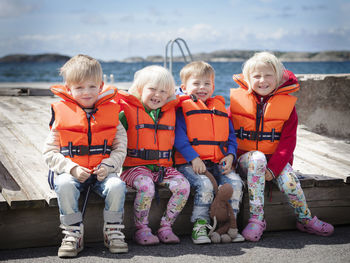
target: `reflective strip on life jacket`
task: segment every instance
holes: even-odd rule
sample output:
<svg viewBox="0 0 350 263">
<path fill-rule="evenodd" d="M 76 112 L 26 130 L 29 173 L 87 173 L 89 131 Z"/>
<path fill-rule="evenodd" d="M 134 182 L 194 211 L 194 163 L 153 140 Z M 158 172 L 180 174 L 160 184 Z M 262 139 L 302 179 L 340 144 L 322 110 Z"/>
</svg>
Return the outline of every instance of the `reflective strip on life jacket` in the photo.
<svg viewBox="0 0 350 263">
<path fill-rule="evenodd" d="M 136 149 L 127 149 L 127 156 L 137 158 L 139 158 L 143 160 L 156 160 L 165 159 L 170 160 L 172 155 L 172 150 L 164 151 L 155 150 L 143 149 L 138 150 Z"/>
<path fill-rule="evenodd" d="M 261 140 L 268 140 L 272 142 L 273 142 L 276 140 L 280 140 L 281 133 L 279 132 L 275 132 L 275 131 L 274 127 L 271 132 L 265 132 L 247 131 L 243 129 L 245 128 L 241 127 L 240 128 L 240 129 L 235 130 L 236 137 L 243 140 L 244 139 L 256 141 L 255 140 L 263 141 Z"/>
<path fill-rule="evenodd" d="M 112 147 L 107 145 L 107 140 L 104 140 L 104 145 L 92 145 L 88 146 L 86 145 L 73 145 L 71 141 L 70 143 L 69 141 L 68 146 L 60 148 L 60 152 L 65 156 L 69 156 L 73 159 L 74 155 L 80 156 L 89 155 L 94 155 L 101 154 L 103 155 L 110 154 L 112 150 Z"/>
</svg>

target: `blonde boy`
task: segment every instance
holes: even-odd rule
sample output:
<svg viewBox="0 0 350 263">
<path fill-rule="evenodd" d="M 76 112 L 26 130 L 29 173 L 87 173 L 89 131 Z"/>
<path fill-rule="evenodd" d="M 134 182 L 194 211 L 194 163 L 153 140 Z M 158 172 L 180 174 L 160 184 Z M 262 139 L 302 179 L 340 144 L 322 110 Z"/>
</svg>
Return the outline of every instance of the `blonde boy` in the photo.
<svg viewBox="0 0 350 263">
<path fill-rule="evenodd" d="M 93 190 L 105 199 L 104 220 L 104 243 L 112 253 L 120 253 L 129 251 L 127 245 L 124 241 L 124 236 L 120 230 L 125 227 L 122 225 L 125 195 L 126 188 L 125 183 L 115 174 L 120 170 L 126 155 L 127 136 L 125 130 L 118 120 L 119 106 L 113 99 L 117 96 L 117 89 L 109 88 L 103 91 L 102 70 L 100 63 L 96 60 L 86 55 L 77 55 L 72 58 L 61 68 L 60 72 L 65 82 L 65 86 L 53 86 L 51 89 L 54 94 L 60 96 L 63 100 L 52 104 L 52 118 L 50 124 L 51 129 L 43 150 L 43 156 L 49 168 L 56 177 L 50 176 L 49 180 L 57 195 L 61 225 L 64 236 L 58 252 L 58 257 L 75 257 L 84 247 L 83 236 L 84 230 L 82 214 L 79 210 L 78 203 L 80 192 L 91 184 Z"/>
</svg>

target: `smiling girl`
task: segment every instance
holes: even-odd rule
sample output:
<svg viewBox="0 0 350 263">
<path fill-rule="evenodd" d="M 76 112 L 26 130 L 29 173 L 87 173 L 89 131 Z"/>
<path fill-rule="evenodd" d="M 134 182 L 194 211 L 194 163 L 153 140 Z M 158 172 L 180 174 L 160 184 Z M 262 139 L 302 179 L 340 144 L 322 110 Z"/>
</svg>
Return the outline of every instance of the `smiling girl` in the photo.
<svg viewBox="0 0 350 263">
<path fill-rule="evenodd" d="M 127 131 L 128 139 L 127 155 L 124 165 L 124 170 L 121 177 L 129 186 L 137 190 L 134 206 L 134 219 L 137 230 L 134 236 L 135 241 L 142 245 L 154 245 L 160 242 L 167 243 L 180 243 L 179 238 L 172 232 L 172 225 L 185 205 L 190 192 L 189 184 L 182 174 L 172 167 L 172 152 L 175 134 L 175 106 L 179 103 L 175 95 L 175 85 L 172 75 L 165 68 L 158 66 L 149 66 L 135 73 L 134 81 L 128 93 L 121 93 L 122 97 L 120 101 L 123 110 L 120 114 L 120 120 Z M 155 194 L 155 185 L 166 186 L 172 193 L 167 208 L 161 219 L 157 235 L 153 235 L 148 225 L 148 218 L 152 200 Z"/>
<path fill-rule="evenodd" d="M 264 218 L 264 197 L 265 181 L 273 181 L 286 196 L 297 218 L 296 228 L 301 231 L 324 236 L 330 236 L 334 230 L 333 226 L 320 220 L 316 216 L 311 218 L 311 213 L 307 205 L 304 194 L 297 177 L 292 168 L 293 154 L 296 143 L 296 136 L 298 120 L 295 107 L 296 97 L 288 94 L 299 90 L 299 85 L 297 79 L 293 73 L 285 69 L 283 65 L 273 54 L 261 51 L 245 62 L 243 69 L 243 75 L 234 75 L 234 80 L 239 84 L 239 88 L 231 90 L 230 101 L 230 116 L 236 133 L 238 145 L 238 168 L 242 176 L 246 177 L 249 196 L 250 218 L 247 225 L 242 233 L 246 240 L 253 241 L 259 241 L 266 227 L 266 222 Z"/>
</svg>

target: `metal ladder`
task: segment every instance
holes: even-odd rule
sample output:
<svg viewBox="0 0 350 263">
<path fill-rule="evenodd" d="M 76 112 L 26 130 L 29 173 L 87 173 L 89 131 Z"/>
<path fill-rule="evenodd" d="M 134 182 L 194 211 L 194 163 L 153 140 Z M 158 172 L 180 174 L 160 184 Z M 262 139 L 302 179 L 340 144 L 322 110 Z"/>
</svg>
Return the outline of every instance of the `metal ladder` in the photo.
<svg viewBox="0 0 350 263">
<path fill-rule="evenodd" d="M 183 44 L 187 51 L 187 55 L 190 57 L 190 61 L 193 61 L 193 58 L 191 53 L 184 39 L 180 38 L 175 38 L 177 39 L 170 40 L 167 44 L 165 50 L 164 63 L 164 67 L 169 69 L 170 73 L 172 74 L 173 55 L 173 46 L 175 42 L 178 46 L 182 54 L 183 60 L 184 58 L 185 63 L 188 63 L 187 59 L 182 48 L 181 43 Z M 168 49 L 170 45 L 170 54 L 169 63 L 168 60 Z"/>
</svg>

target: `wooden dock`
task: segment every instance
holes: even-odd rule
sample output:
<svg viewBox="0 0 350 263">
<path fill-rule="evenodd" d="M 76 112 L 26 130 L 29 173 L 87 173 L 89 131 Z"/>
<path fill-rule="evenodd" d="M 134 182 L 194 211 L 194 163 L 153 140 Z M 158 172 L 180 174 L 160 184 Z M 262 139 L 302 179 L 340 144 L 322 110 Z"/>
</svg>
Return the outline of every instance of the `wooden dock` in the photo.
<svg viewBox="0 0 350 263">
<path fill-rule="evenodd" d="M 46 88 L 24 87 L 11 87 L 6 91 L 0 87 L 0 133 L 0 249 L 54 245 L 59 244 L 62 236 L 59 227 L 59 216 L 56 195 L 49 187 L 47 180 L 48 169 L 44 163 L 41 154 L 42 147 L 49 130 L 48 124 L 51 117 L 49 105 L 59 99 L 50 95 Z M 300 173 L 303 188 L 312 212 L 320 218 L 336 225 L 350 223 L 350 144 L 344 140 L 336 140 L 310 132 L 303 126 L 298 127 L 298 144 L 295 154 L 295 161 L 294 168 Z M 272 193 L 272 200 L 266 196 L 265 210 L 268 231 L 295 229 L 295 218 L 283 195 L 274 187 Z M 102 241 L 102 220 L 103 200 L 94 194 L 89 202 L 85 218 L 86 241 Z M 153 202 L 150 221 L 152 229 L 156 229 L 170 194 L 166 189 L 160 189 L 160 203 Z M 193 200 L 192 196 L 175 225 L 175 231 L 179 234 L 189 234 L 192 228 L 190 221 Z M 131 239 L 134 229 L 132 211 L 135 192 L 129 188 L 126 198 L 124 222 L 126 226 L 126 236 Z M 239 226 L 246 224 L 248 217 L 248 202 L 246 194 L 242 203 L 242 211 L 239 216 Z"/>
</svg>

